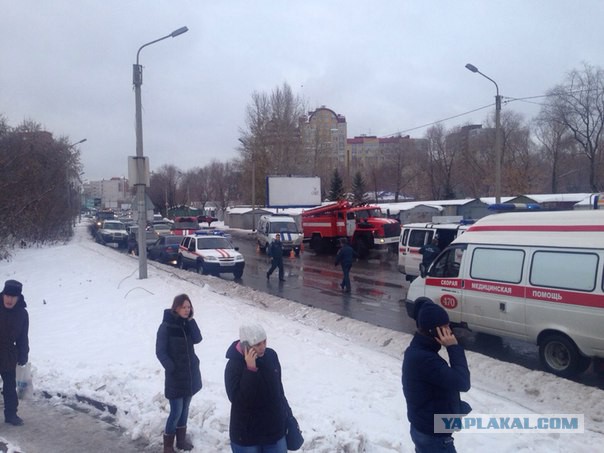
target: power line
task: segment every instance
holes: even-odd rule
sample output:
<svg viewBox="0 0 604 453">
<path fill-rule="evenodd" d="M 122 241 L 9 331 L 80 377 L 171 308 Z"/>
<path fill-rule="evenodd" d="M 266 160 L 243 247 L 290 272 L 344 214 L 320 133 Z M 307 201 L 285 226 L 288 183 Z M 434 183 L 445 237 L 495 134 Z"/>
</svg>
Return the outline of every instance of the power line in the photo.
<svg viewBox="0 0 604 453">
<path fill-rule="evenodd" d="M 561 94 L 566 94 L 566 95 L 599 90 L 597 87 L 592 89 L 585 89 L 570 91 L 563 93 L 551 93 L 540 95 L 530 96 L 518 98 L 502 96 L 504 104 L 516 101 L 521 101 L 535 105 L 543 106 L 548 104 L 532 102 L 528 100 L 557 96 Z M 385 137 L 390 137 L 402 134 L 438 124 L 446 121 L 467 115 L 491 107 L 495 104 L 493 103 L 487 105 L 462 113 L 453 116 L 438 120 L 418 126 L 385 135 Z"/>
</svg>

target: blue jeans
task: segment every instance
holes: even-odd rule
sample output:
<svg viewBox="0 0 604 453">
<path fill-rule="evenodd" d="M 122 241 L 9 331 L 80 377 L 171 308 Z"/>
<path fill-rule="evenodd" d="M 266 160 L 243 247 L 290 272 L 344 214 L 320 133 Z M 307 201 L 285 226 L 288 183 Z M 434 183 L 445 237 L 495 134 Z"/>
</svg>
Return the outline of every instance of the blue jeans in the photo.
<svg viewBox="0 0 604 453">
<path fill-rule="evenodd" d="M 251 446 L 241 446 L 231 442 L 231 447 L 232 453 L 287 453 L 287 448 L 285 436 L 284 436 L 274 444 L 269 445 Z"/>
<path fill-rule="evenodd" d="M 192 396 L 182 397 L 184 398 L 171 399 L 169 400 L 170 404 L 170 413 L 166 422 L 165 431 L 166 434 L 176 434 L 176 427 L 182 427 L 187 425 L 188 415 L 190 403 L 192 399 Z"/>
<path fill-rule="evenodd" d="M 420 432 L 411 425 L 410 434 L 415 446 L 415 453 L 456 453 L 456 451 L 452 436 L 442 436 L 430 435 Z"/>
</svg>

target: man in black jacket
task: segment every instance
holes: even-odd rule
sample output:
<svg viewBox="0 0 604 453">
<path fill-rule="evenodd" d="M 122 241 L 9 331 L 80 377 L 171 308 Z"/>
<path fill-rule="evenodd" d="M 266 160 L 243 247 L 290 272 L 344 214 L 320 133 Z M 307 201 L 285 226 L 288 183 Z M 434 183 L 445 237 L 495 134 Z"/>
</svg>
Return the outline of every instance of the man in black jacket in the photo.
<svg viewBox="0 0 604 453">
<path fill-rule="evenodd" d="M 450 327 L 448 314 L 442 307 L 431 302 L 426 302 L 420 309 L 417 319 L 418 329 L 404 355 L 402 367 L 402 386 L 407 405 L 407 415 L 411 426 L 410 430 L 416 453 L 427 453 L 440 452 L 455 453 L 452 434 L 448 433 L 434 433 L 434 414 L 467 414 L 471 408 L 467 403 L 461 401 L 459 393 L 470 390 L 470 374 L 463 348 L 459 345 Z M 445 345 L 449 357 L 450 365 L 437 353 Z"/>
<path fill-rule="evenodd" d="M 279 233 L 277 233 L 274 240 L 271 243 L 269 249 L 269 255 L 272 259 L 272 263 L 270 268 L 267 272 L 267 279 L 269 279 L 273 271 L 278 267 L 279 281 L 284 281 L 283 253 L 282 243 L 281 242 Z"/>
<path fill-rule="evenodd" d="M 350 293 L 351 291 L 350 272 L 354 258 L 358 257 L 357 253 L 349 244 L 347 238 L 340 239 L 341 247 L 336 256 L 335 265 L 336 267 L 340 263 L 342 270 L 343 274 L 343 278 L 340 286 L 342 290 L 346 293 Z"/>
<path fill-rule="evenodd" d="M 17 415 L 18 401 L 16 386 L 16 365 L 24 366 L 28 362 L 29 344 L 28 338 L 29 320 L 25 301 L 22 294 L 22 284 L 15 280 L 7 280 L 1 294 L 0 313 L 0 373 L 3 383 L 4 411 L 5 422 L 17 426 L 23 425 L 23 420 Z"/>
</svg>

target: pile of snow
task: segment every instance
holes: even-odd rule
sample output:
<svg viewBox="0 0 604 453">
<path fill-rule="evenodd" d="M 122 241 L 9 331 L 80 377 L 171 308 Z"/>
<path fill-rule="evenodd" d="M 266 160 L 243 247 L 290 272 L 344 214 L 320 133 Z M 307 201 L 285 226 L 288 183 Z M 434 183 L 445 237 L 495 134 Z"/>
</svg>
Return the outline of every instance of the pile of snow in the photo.
<svg viewBox="0 0 604 453">
<path fill-rule="evenodd" d="M 261 322 L 268 334 L 268 345 L 278 352 L 282 365 L 285 392 L 305 434 L 304 452 L 358 452 L 377 453 L 413 452 L 400 378 L 402 353 L 411 339 L 409 335 L 377 327 L 258 292 L 229 281 L 199 275 L 149 262 L 148 279 L 138 280 L 138 260 L 92 242 L 81 224 L 73 241 L 65 245 L 17 250 L 10 262 L 0 262 L 1 278 L 22 281 L 30 315 L 30 361 L 33 367 L 36 390 L 56 394 L 84 396 L 118 406 L 117 420 L 132 438 L 142 438 L 159 445 L 169 406 L 163 395 L 163 371 L 154 354 L 155 336 L 164 309 L 169 307 L 174 296 L 184 292 L 190 296 L 204 339 L 195 349 L 200 359 L 204 387 L 193 399 L 188 427 L 198 452 L 230 452 L 228 434 L 230 404 L 225 393 L 223 379 L 226 349 L 236 336 L 241 322 Z M 604 416 L 604 393 L 600 390 L 468 352 L 473 387 L 464 397 L 478 414 L 543 413 L 585 414 L 585 434 L 456 434 L 458 451 L 537 452 L 563 451 L 596 452 L 604 442 L 602 423 Z"/>
</svg>

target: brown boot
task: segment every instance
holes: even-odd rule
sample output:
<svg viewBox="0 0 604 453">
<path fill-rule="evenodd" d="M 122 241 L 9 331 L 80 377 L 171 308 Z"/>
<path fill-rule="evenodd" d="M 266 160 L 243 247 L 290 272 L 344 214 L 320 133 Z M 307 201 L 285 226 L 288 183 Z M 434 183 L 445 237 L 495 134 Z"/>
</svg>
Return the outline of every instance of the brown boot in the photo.
<svg viewBox="0 0 604 453">
<path fill-rule="evenodd" d="M 188 451 L 193 449 L 193 445 L 187 438 L 186 434 L 187 426 L 181 427 L 176 427 L 176 444 L 177 448 L 183 450 Z"/>
<path fill-rule="evenodd" d="M 164 434 L 163 437 L 163 453 L 176 453 L 174 449 L 174 444 L 175 434 Z"/>
</svg>

